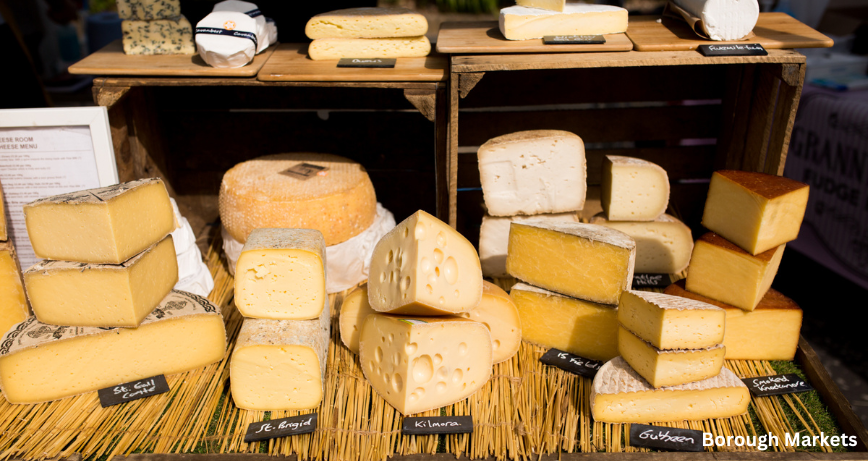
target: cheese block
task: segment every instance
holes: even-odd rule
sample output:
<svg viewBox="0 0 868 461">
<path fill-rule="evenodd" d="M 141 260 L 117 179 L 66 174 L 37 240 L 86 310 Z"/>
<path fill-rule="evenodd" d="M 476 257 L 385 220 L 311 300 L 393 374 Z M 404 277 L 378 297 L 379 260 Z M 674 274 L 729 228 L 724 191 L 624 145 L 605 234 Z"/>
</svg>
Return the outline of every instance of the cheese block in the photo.
<svg viewBox="0 0 868 461">
<path fill-rule="evenodd" d="M 666 288 L 665 293 L 711 304 L 724 309 L 726 316 L 726 325 L 723 344 L 726 348 L 726 360 L 793 360 L 797 350 L 803 316 L 803 312 L 795 302 L 772 288 L 766 293 L 754 311 L 746 311 L 685 290 L 685 281 L 681 280 Z"/>
<path fill-rule="evenodd" d="M 180 0 L 117 0 L 117 11 L 120 18 L 126 20 L 148 20 L 173 19 L 181 16 L 181 9 Z"/>
<path fill-rule="evenodd" d="M 425 35 L 428 30 L 427 19 L 421 14 L 411 9 L 396 7 L 365 7 L 338 10 L 315 15 L 306 24 L 305 33 L 309 39 L 336 38 L 380 38 L 413 37 Z"/>
<path fill-rule="evenodd" d="M 532 215 L 582 210 L 586 194 L 586 164 L 584 144 L 580 137 L 567 131 L 549 130 L 536 130 L 512 133 L 494 138 L 483 144 L 478 151 L 480 178 L 484 201 L 489 215 L 496 216 Z"/>
<path fill-rule="evenodd" d="M 244 317 L 281 320 L 306 320 L 318 318 L 328 300 L 326 292 L 325 247 L 323 236 L 318 230 L 306 229 L 275 229 L 261 228 L 253 231 L 249 236 L 236 265 L 235 278 L 235 304 Z"/>
<path fill-rule="evenodd" d="M 368 294 L 367 285 L 355 290 L 346 296 L 343 301 L 340 308 L 340 317 L 339 322 L 341 339 L 344 345 L 355 354 L 359 354 L 359 337 L 361 328 L 367 316 L 376 312 L 371 307 L 368 301 Z"/>
<path fill-rule="evenodd" d="M 494 217 L 487 214 L 483 216 L 480 229 L 479 244 L 479 254 L 483 275 L 490 277 L 507 277 L 506 267 L 510 222 L 522 222 L 531 220 L 549 222 L 578 222 L 578 215 L 574 212 L 555 214 L 544 214 L 531 216 Z"/>
<path fill-rule="evenodd" d="M 511 295 L 518 309 L 522 328 L 522 339 L 543 347 L 554 348 L 594 360 L 607 361 L 618 355 L 618 311 L 616 307 L 582 300 L 565 296 L 525 284 L 520 282 L 511 288 Z"/>
<path fill-rule="evenodd" d="M 238 164 L 224 174 L 219 193 L 219 209 L 221 221 L 229 234 L 238 242 L 245 243 L 250 232 L 257 228 L 303 228 L 320 230 L 327 246 L 338 244 L 360 234 L 372 224 L 376 215 L 376 198 L 373 186 L 367 173 L 361 165 L 346 158 L 327 154 L 298 153 L 269 155 Z"/>
<path fill-rule="evenodd" d="M 323 397 L 330 331 L 330 312 L 327 304 L 318 319 L 309 320 L 281 320 L 245 319 L 239 332 L 229 365 L 232 398 L 238 408 L 261 411 L 298 410 L 318 407 Z"/>
<path fill-rule="evenodd" d="M 169 235 L 159 242 L 120 265 L 96 264 L 47 260 L 38 263 L 24 272 L 24 280 L 33 311 L 39 321 L 46 324 L 89 327 L 137 327 L 170 292 L 178 281 L 178 265 L 172 237 Z"/>
<path fill-rule="evenodd" d="M 0 245 L 0 334 L 5 333 L 14 325 L 25 320 L 30 314 L 25 293 L 14 252 L 10 244 Z"/>
<path fill-rule="evenodd" d="M 530 8 L 523 6 L 511 6 L 500 10 L 499 27 L 504 37 L 509 40 L 520 40 L 539 39 L 549 35 L 593 35 L 623 33 L 627 31 L 628 19 L 628 13 L 626 9 L 612 6 L 581 3 L 565 3 L 562 12 L 551 11 L 546 9 Z"/>
<path fill-rule="evenodd" d="M 484 385 L 490 377 L 492 369 L 492 345 L 490 331 L 481 323 L 457 317 L 417 317 L 409 318 L 380 314 L 374 314 L 367 317 L 360 336 L 360 364 L 366 379 L 382 398 L 402 414 L 407 415 L 442 407 L 465 399 Z"/>
<path fill-rule="evenodd" d="M 372 59 L 377 58 L 399 58 L 422 57 L 427 56 L 431 50 L 430 40 L 425 35 L 418 36 L 395 38 L 322 38 L 314 40 L 309 46 L 308 50 L 309 56 L 312 60 L 338 60 L 344 58 Z"/>
<path fill-rule="evenodd" d="M 566 4 L 566 0 L 516 0 L 516 4 L 520 6 L 532 8 L 539 8 L 553 11 L 562 12 L 564 11 Z"/>
<path fill-rule="evenodd" d="M 750 393 L 745 384 L 729 369 L 723 368 L 718 376 L 691 383 L 654 389 L 621 358 L 617 357 L 603 365 L 594 377 L 590 398 L 592 416 L 596 422 L 609 423 L 636 423 L 669 422 L 688 420 L 695 421 L 736 416 L 747 412 L 750 401 Z"/>
<path fill-rule="evenodd" d="M 483 292 L 481 300 L 478 306 L 468 313 L 459 314 L 461 316 L 479 322 L 486 326 L 490 330 L 492 341 L 492 362 L 496 364 L 510 359 L 516 354 L 521 343 L 522 333 L 520 317 L 516 306 L 509 294 L 495 284 L 483 280 Z"/>
<path fill-rule="evenodd" d="M 235 68 L 244 66 L 252 61 L 259 47 L 259 40 L 265 39 L 259 35 L 259 24 L 256 19 L 242 12 L 230 11 L 214 11 L 206 16 L 196 24 L 195 35 L 196 48 L 201 59 L 211 66 L 217 68 Z"/>
<path fill-rule="evenodd" d="M 653 221 L 665 212 L 668 206 L 670 191 L 668 176 L 664 169 L 653 163 L 640 159 L 628 157 L 608 155 L 603 159 L 601 194 L 601 202 L 605 215 L 609 221 Z"/>
<path fill-rule="evenodd" d="M 618 319 L 622 325 L 658 349 L 670 350 L 675 349 L 697 349 L 715 346 L 723 342 L 725 327 L 725 312 L 716 306 L 694 300 L 659 293 L 640 291 L 629 291 L 624 293 L 619 306 Z"/>
<path fill-rule="evenodd" d="M 138 328 L 107 329 L 103 328 L 58 326 L 44 324 L 32 317 L 12 328 L 0 341 L 0 386 L 8 402 L 16 404 L 31 404 L 55 400 L 161 374 L 168 375 L 195 369 L 222 360 L 226 351 L 226 333 L 220 309 L 206 299 L 186 292 L 172 291 L 142 323 Z"/>
<path fill-rule="evenodd" d="M 566 295 L 599 303 L 617 305 L 622 291 L 631 289 L 635 258 L 635 243 L 632 238 L 619 231 L 592 224 L 530 221 L 511 224 L 506 267 L 509 274 L 532 285 Z"/>
<path fill-rule="evenodd" d="M 122 37 L 124 53 L 130 55 L 154 55 L 187 54 L 191 55 L 196 53 L 196 48 L 193 39 L 193 28 L 189 21 L 183 15 L 172 19 L 146 20 L 122 20 Z"/>
<path fill-rule="evenodd" d="M 692 255 L 686 283 L 687 290 L 750 311 L 754 310 L 771 285 L 778 270 L 784 250 L 785 244 L 754 256 L 713 232 L 709 232 L 696 241 Z"/>
<path fill-rule="evenodd" d="M 796 239 L 807 207 L 809 191 L 809 185 L 787 178 L 760 173 L 726 170 L 715 172 L 712 176 L 702 220 L 703 226 L 737 245 L 752 255 L 757 255 Z"/>
<path fill-rule="evenodd" d="M 254 19 L 256 24 L 257 52 L 258 53 L 264 50 L 270 45 L 269 32 L 267 24 L 267 18 L 263 15 L 256 4 L 249 2 L 238 0 L 224 0 L 214 5 L 212 12 L 223 11 L 230 11 L 243 13 Z"/>
<path fill-rule="evenodd" d="M 618 350 L 620 354 L 627 363 L 654 388 L 684 384 L 710 378 L 719 374 L 724 363 L 725 347 L 719 344 L 703 349 L 684 349 L 664 350 L 658 349 L 621 326 L 619 330 Z"/>
<path fill-rule="evenodd" d="M 754 28 L 758 20 L 760 10 L 758 0 L 674 0 L 676 4 L 701 21 L 697 26 L 712 40 L 739 40 L 750 34 Z"/>
<path fill-rule="evenodd" d="M 4 241 L 8 240 L 8 236 L 7 223 L 5 209 L 5 203 L 2 185 L 0 185 L 0 241 Z"/>
<path fill-rule="evenodd" d="M 482 275 L 479 259 L 473 245 L 452 227 L 423 211 L 419 210 L 399 224 L 378 242 L 374 249 L 369 272 L 368 291 L 370 305 L 375 311 L 411 315 L 439 315 L 469 312 L 479 304 L 482 294 Z"/>
<path fill-rule="evenodd" d="M 636 243 L 636 253 L 635 272 L 640 273 L 667 274 L 680 272 L 687 268 L 693 248 L 693 240 L 690 228 L 673 216 L 666 214 L 661 215 L 653 221 L 643 222 L 611 221 L 607 220 L 602 213 L 593 217 L 590 222 L 620 231 L 630 236 Z"/>
</svg>

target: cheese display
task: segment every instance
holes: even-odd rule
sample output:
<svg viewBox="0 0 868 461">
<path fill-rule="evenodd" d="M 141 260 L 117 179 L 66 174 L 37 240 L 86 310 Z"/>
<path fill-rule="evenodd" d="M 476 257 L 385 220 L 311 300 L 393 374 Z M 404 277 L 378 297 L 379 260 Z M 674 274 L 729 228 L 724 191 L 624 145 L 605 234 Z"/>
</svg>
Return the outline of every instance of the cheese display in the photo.
<svg viewBox="0 0 868 461">
<path fill-rule="evenodd" d="M 516 4 L 520 6 L 532 8 L 540 8 L 553 11 L 562 12 L 564 11 L 566 4 L 566 0 L 516 0 Z"/>
<path fill-rule="evenodd" d="M 170 19 L 162 19 L 150 21 L 130 20 L 122 21 L 122 33 L 124 54 L 132 55 L 157 55 L 180 54 L 196 54 L 196 48 L 193 41 L 193 28 L 189 21 L 183 16 Z"/>
<path fill-rule="evenodd" d="M 334 38 L 379 38 L 416 37 L 425 35 L 428 30 L 428 24 L 426 18 L 421 14 L 411 9 L 395 7 L 367 7 L 345 9 L 333 11 L 316 15 L 309 20 L 305 29 L 306 36 L 311 39 Z"/>
<path fill-rule="evenodd" d="M 626 328 L 657 348 L 666 350 L 679 349 L 698 349 L 712 347 L 723 342 L 726 313 L 716 306 L 694 300 L 659 293 L 640 291 L 627 291 L 622 297 L 618 312 L 618 320 Z"/>
<path fill-rule="evenodd" d="M 595 422 L 614 423 L 639 423 L 662 422 L 730 417 L 746 413 L 750 402 L 750 393 L 745 384 L 730 370 L 723 368 L 718 376 L 687 384 L 656 389 L 652 387 L 621 358 L 617 357 L 603 365 L 594 377 L 590 399 L 591 411 Z"/>
<path fill-rule="evenodd" d="M 631 289 L 634 267 L 636 246 L 632 238 L 616 230 L 594 224 L 526 221 L 511 224 L 507 261 L 507 270 L 509 274 L 529 284 L 569 296 L 599 303 L 617 305 L 623 291 Z"/>
<path fill-rule="evenodd" d="M 341 340 L 348 349 L 357 354 L 359 353 L 359 337 L 361 328 L 367 316 L 377 312 L 371 308 L 368 299 L 368 292 L 366 286 L 355 290 L 346 296 L 341 305 L 339 323 Z"/>
<path fill-rule="evenodd" d="M 256 26 L 256 32 L 257 48 L 256 53 L 263 51 L 270 45 L 269 32 L 266 18 L 259 9 L 256 4 L 244 1 L 236 0 L 224 0 L 214 5 L 212 12 L 225 11 L 243 13 L 254 19 Z"/>
<path fill-rule="evenodd" d="M 712 40 L 720 41 L 725 40 L 738 40 L 744 38 L 750 34 L 758 21 L 760 10 L 758 0 L 673 0 L 676 4 L 685 10 L 692 16 L 702 20 L 697 26 Z"/>
<path fill-rule="evenodd" d="M 358 58 L 362 59 L 377 58 L 389 58 L 422 57 L 427 56 L 431 50 L 431 44 L 428 38 L 424 35 L 412 37 L 384 38 L 367 39 L 363 38 L 323 38 L 314 40 L 309 46 L 308 51 L 311 60 L 338 60 L 344 58 Z"/>
<path fill-rule="evenodd" d="M 610 221 L 653 221 L 665 212 L 669 204 L 670 187 L 667 173 L 664 169 L 653 163 L 635 158 L 609 155 L 603 160 L 601 194 L 601 202 L 606 218 Z"/>
<path fill-rule="evenodd" d="M 693 239 L 691 230 L 683 222 L 667 214 L 661 215 L 652 221 L 643 222 L 610 221 L 600 214 L 593 217 L 589 222 L 618 230 L 633 238 L 636 243 L 636 250 L 635 273 L 669 274 L 682 272 L 688 266 L 693 248 Z"/>
<path fill-rule="evenodd" d="M 720 372 L 724 362 L 725 347 L 719 344 L 703 349 L 685 349 L 663 350 L 658 349 L 621 326 L 619 330 L 618 350 L 624 360 L 654 388 L 685 384 L 717 376 Z"/>
<path fill-rule="evenodd" d="M 101 264 L 119 264 L 140 253 L 173 231 L 176 225 L 173 209 L 165 186 L 160 179 L 153 178 L 133 181 L 106 187 L 58 195 L 40 199 L 23 206 L 27 230 L 35 254 L 40 258 Z"/>
<path fill-rule="evenodd" d="M 581 210 L 585 202 L 587 173 L 584 144 L 580 137 L 567 131 L 547 130 L 537 130 L 512 133 L 494 138 L 483 144 L 478 151 L 480 179 L 485 205 L 490 216 L 533 215 Z"/>
<path fill-rule="evenodd" d="M 530 8 L 523 6 L 513 6 L 501 9 L 499 23 L 500 31 L 507 40 L 520 40 L 539 39 L 549 35 L 593 35 L 623 33 L 627 31 L 628 21 L 628 13 L 626 9 L 612 6 L 581 3 L 565 3 L 562 12 L 553 11 L 537 8 Z"/>
<path fill-rule="evenodd" d="M 214 11 L 197 23 L 195 39 L 197 51 L 200 57 L 209 65 L 216 68 L 235 68 L 247 65 L 255 56 L 259 47 L 259 40 L 263 38 L 257 35 L 260 26 L 255 19 L 244 13 L 232 11 Z"/>
<path fill-rule="evenodd" d="M 181 9 L 180 0 L 117 0 L 117 8 L 118 16 L 124 20 L 149 20 L 172 19 L 179 17 L 181 14 Z"/>
<path fill-rule="evenodd" d="M 738 246 L 752 255 L 758 255 L 797 238 L 807 205 L 809 192 L 809 185 L 791 179 L 760 173 L 726 170 L 713 173 L 702 219 L 702 225 Z"/>
<path fill-rule="evenodd" d="M 510 294 L 518 309 L 521 322 L 522 338 L 527 341 L 548 348 L 554 348 L 595 360 L 607 361 L 618 355 L 618 309 L 613 306 L 595 303 L 565 296 L 525 284 L 520 283 L 512 287 Z"/>
<path fill-rule="evenodd" d="M 260 228 L 250 234 L 237 263 L 235 279 L 235 303 L 241 313 L 246 317 L 282 320 L 286 319 L 305 320 L 317 318 L 321 314 L 324 304 L 329 304 L 326 292 L 325 249 L 323 236 L 319 231 L 310 229 L 274 229 Z"/>
<path fill-rule="evenodd" d="M 687 290 L 749 311 L 754 310 L 771 285 L 778 270 L 784 250 L 785 244 L 754 256 L 713 232 L 709 232 L 696 241 L 687 277 L 686 286 Z"/>
<path fill-rule="evenodd" d="M 381 314 L 374 314 L 367 317 L 360 336 L 360 363 L 365 377 L 380 396 L 400 413 L 407 415 L 442 407 L 463 400 L 483 386 L 491 376 L 492 366 L 492 345 L 490 331 L 481 323 L 458 317 L 420 317 L 406 318 Z"/>
<path fill-rule="evenodd" d="M 373 186 L 367 173 L 361 165 L 346 158 L 333 155 L 297 153 L 268 155 L 238 164 L 224 174 L 219 195 L 219 210 L 222 223 L 230 235 L 243 244 L 252 230 L 258 228 L 302 228 L 319 230 L 323 235 L 327 246 L 335 245 L 361 233 L 373 224 L 376 213 L 376 198 Z"/>
<path fill-rule="evenodd" d="M 120 265 L 80 263 L 76 262 L 45 260 L 24 271 L 24 280 L 33 311 L 39 321 L 46 324 L 91 327 L 137 327 L 170 292 L 178 281 L 178 265 L 172 237 L 169 236 Z"/>
<path fill-rule="evenodd" d="M 483 274 L 490 277 L 508 277 L 506 270 L 506 260 L 508 247 L 510 222 L 522 222 L 530 220 L 548 222 L 578 222 L 578 215 L 574 212 L 555 214 L 544 214 L 531 216 L 494 217 L 487 214 L 483 216 L 480 229 L 479 244 L 479 256 Z"/>
<path fill-rule="evenodd" d="M 499 287 L 488 281 L 483 281 L 483 292 L 481 300 L 478 306 L 468 313 L 459 314 L 463 317 L 479 322 L 486 326 L 490 330 L 492 341 L 492 362 L 496 364 L 512 358 L 517 352 L 521 343 L 522 333 L 520 317 L 516 306 L 509 294 Z"/>
<path fill-rule="evenodd" d="M 467 239 L 447 224 L 420 209 L 399 224 L 377 243 L 373 253 L 368 284 L 369 303 L 375 311 L 411 315 L 438 315 L 469 312 L 479 304 L 483 290 L 481 266 L 475 248 Z"/>
<path fill-rule="evenodd" d="M 723 309 L 726 314 L 726 327 L 722 343 L 726 348 L 726 359 L 733 360 L 793 360 L 797 350 L 803 316 L 803 312 L 795 302 L 774 289 L 769 289 L 754 311 L 746 311 L 685 290 L 685 282 L 682 280 L 666 288 L 666 294 L 688 298 L 714 305 Z"/>
<path fill-rule="evenodd" d="M 9 244 L 4 244 L 0 249 L 0 334 L 5 333 L 14 325 L 25 320 L 29 315 L 28 305 L 14 253 Z"/>
<path fill-rule="evenodd" d="M 173 290 L 137 328 L 106 329 L 102 328 L 57 326 L 44 324 L 32 317 L 12 328 L 0 341 L 0 386 L 8 402 L 16 404 L 41 403 L 161 374 L 169 375 L 205 366 L 223 359 L 226 351 L 226 334 L 222 315 L 217 307 L 203 297 Z"/>
</svg>

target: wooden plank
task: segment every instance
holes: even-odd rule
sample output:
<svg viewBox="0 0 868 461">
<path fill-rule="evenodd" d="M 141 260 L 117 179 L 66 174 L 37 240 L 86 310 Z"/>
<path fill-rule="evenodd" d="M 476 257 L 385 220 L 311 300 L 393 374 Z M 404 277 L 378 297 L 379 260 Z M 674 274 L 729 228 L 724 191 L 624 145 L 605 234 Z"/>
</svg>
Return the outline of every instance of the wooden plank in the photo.
<svg viewBox="0 0 868 461">
<path fill-rule="evenodd" d="M 169 194 L 174 196 L 175 192 L 169 179 L 170 174 L 166 155 L 167 145 L 161 131 L 154 100 L 145 88 L 135 88 L 128 96 L 127 114 L 132 130 L 130 136 L 130 145 L 132 172 L 133 179 L 156 177 L 162 178 L 166 184 Z"/>
<path fill-rule="evenodd" d="M 752 64 L 747 65 L 727 67 L 725 74 L 729 83 L 726 87 L 727 91 L 723 101 L 721 135 L 718 141 L 718 149 L 715 162 L 715 169 L 731 169 L 736 168 L 741 164 L 741 160 L 744 150 L 744 144 L 747 131 L 754 85 L 754 76 L 757 65 Z"/>
<path fill-rule="evenodd" d="M 629 51 L 633 49 L 633 44 L 625 34 L 605 34 L 606 44 L 593 44 L 545 45 L 542 39 L 524 40 L 507 40 L 500 31 L 497 21 L 463 21 L 461 22 L 448 22 L 441 25 L 437 40 L 437 51 L 446 54 L 477 53 L 493 54 L 506 53 L 548 53 Z"/>
<path fill-rule="evenodd" d="M 404 110 L 411 111 L 416 110 L 405 96 L 405 91 L 432 94 L 437 91 L 437 86 L 421 89 L 375 88 L 260 86 L 254 87 L 232 86 L 215 87 L 209 86 L 194 86 L 192 87 L 151 87 L 152 94 L 158 99 L 158 106 L 161 111 L 201 112 L 206 111 L 242 111 L 259 112 L 263 111 L 358 110 Z"/>
<path fill-rule="evenodd" d="M 759 66 L 750 107 L 750 111 L 742 160 L 738 168 L 747 171 L 764 171 L 765 160 L 768 150 L 778 92 L 780 81 L 774 74 L 777 69 L 773 69 L 774 65 Z"/>
<path fill-rule="evenodd" d="M 185 77 L 153 77 L 125 76 L 123 77 L 98 77 L 94 79 L 94 86 L 99 85 L 115 87 L 155 86 L 161 87 L 281 87 L 320 88 L 361 88 L 436 89 L 438 82 L 392 82 L 384 81 L 362 82 L 332 81 L 298 82 L 270 82 L 260 81 L 255 78 L 225 78 L 221 77 L 207 78 Z"/>
<path fill-rule="evenodd" d="M 448 120 L 450 115 L 448 101 L 449 90 L 444 85 L 437 89 L 436 98 L 435 141 L 435 161 L 437 202 L 436 209 L 438 218 L 446 222 L 450 222 L 450 204 L 453 200 L 452 191 L 450 187 L 449 154 L 449 137 Z"/>
<path fill-rule="evenodd" d="M 781 67 L 790 71 L 788 73 L 795 74 L 793 81 L 784 77 L 780 85 L 778 102 L 775 111 L 772 133 L 764 170 L 767 174 L 783 175 L 791 136 L 802 91 L 806 65 L 792 65 L 788 64 Z"/>
<path fill-rule="evenodd" d="M 448 172 L 449 203 L 449 223 L 453 228 L 457 228 L 457 204 L 458 200 L 457 193 L 458 159 L 459 133 L 459 104 L 461 100 L 460 94 L 460 79 L 453 69 L 449 81 L 450 88 L 448 93 L 449 115 L 447 130 L 448 140 L 447 165 Z"/>
</svg>

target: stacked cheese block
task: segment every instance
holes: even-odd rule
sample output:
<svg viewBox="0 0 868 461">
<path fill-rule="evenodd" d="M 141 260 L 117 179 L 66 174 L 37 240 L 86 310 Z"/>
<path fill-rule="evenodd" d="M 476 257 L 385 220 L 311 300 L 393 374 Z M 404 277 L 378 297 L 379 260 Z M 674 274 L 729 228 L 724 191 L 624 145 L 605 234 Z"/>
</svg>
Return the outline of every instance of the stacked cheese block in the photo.
<svg viewBox="0 0 868 461">
<path fill-rule="evenodd" d="M 13 244 L 7 229 L 2 187 L 0 187 L 0 335 L 4 334 L 14 325 L 25 320 L 31 314 L 26 298 L 19 267 Z"/>
<path fill-rule="evenodd" d="M 171 289 L 178 280 L 177 260 L 171 232 L 176 228 L 175 216 L 164 183 L 158 179 L 144 179 L 123 184 L 40 199 L 24 207 L 27 229 L 35 255 L 46 259 L 25 271 L 24 280 L 35 317 L 18 324 L 7 332 L 0 347 L 0 384 L 8 401 L 15 403 L 33 403 L 52 400 L 155 375 L 175 373 L 206 365 L 222 359 L 226 345 L 225 329 L 218 309 L 202 297 Z"/>
<path fill-rule="evenodd" d="M 505 8 L 500 11 L 499 29 L 506 39 L 517 40 L 539 39 L 545 36 L 564 35 L 596 35 L 622 33 L 626 32 L 628 23 L 628 13 L 626 9 L 612 6 L 573 2 L 562 0 L 516 0 L 517 5 Z"/>
<path fill-rule="evenodd" d="M 428 24 L 426 18 L 410 9 L 393 7 L 373 7 L 371 8 L 357 8 L 338 10 L 317 15 L 309 20 L 305 30 L 307 37 L 313 40 L 308 49 L 310 58 L 314 60 L 335 60 L 343 58 L 386 58 L 419 57 L 427 56 L 432 48 L 425 34 L 428 30 Z"/>
<path fill-rule="evenodd" d="M 122 24 L 123 36 L 123 49 L 126 54 L 144 55 L 195 54 L 195 46 L 193 42 L 193 29 L 190 23 L 181 13 L 180 0 L 117 0 L 119 17 L 123 20 Z"/>
</svg>

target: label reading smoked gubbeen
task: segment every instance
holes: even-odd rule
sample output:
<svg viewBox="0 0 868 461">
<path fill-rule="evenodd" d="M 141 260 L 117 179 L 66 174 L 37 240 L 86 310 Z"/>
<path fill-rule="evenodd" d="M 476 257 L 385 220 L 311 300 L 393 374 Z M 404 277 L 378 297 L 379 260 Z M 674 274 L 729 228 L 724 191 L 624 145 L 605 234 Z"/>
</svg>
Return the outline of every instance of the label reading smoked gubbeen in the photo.
<svg viewBox="0 0 868 461">
<path fill-rule="evenodd" d="M 700 45 L 699 50 L 705 57 L 720 56 L 765 56 L 769 55 L 762 45 L 756 43 L 736 44 L 731 44 L 710 45 Z"/>
<path fill-rule="evenodd" d="M 103 408 L 167 392 L 170 390 L 164 375 L 159 375 L 153 377 L 122 384 L 98 390 L 98 394 L 100 403 Z"/>
<path fill-rule="evenodd" d="M 337 67 L 342 68 L 394 68 L 398 59 L 395 58 L 368 58 L 364 59 L 360 58 L 343 58 L 338 61 Z"/>
<path fill-rule="evenodd" d="M 561 44 L 575 45 L 584 44 L 602 44 L 606 43 L 606 39 L 601 35 L 549 35 L 543 37 L 544 44 L 548 45 Z"/>
<path fill-rule="evenodd" d="M 244 440 L 245 443 L 249 443 L 290 436 L 310 433 L 314 432 L 317 426 L 318 413 L 312 413 L 304 415 L 253 423 L 249 425 Z"/>
<path fill-rule="evenodd" d="M 557 349 L 550 349 L 538 360 L 545 364 L 554 366 L 568 372 L 593 379 L 599 369 L 604 364 L 602 362 L 589 359 L 576 355 L 561 351 Z"/>
<path fill-rule="evenodd" d="M 671 283 L 671 277 L 667 274 L 634 274 L 632 285 L 635 288 L 667 288 Z"/>
<path fill-rule="evenodd" d="M 472 416 L 441 416 L 439 417 L 405 417 L 402 422 L 402 433 L 406 435 L 456 434 L 473 433 L 473 425 Z"/>
<path fill-rule="evenodd" d="M 804 380 L 795 374 L 786 374 L 782 375 L 767 376 L 742 379 L 753 395 L 758 397 L 767 396 L 779 395 L 802 392 L 813 390 L 813 387 Z"/>
<path fill-rule="evenodd" d="M 690 452 L 700 452 L 704 451 L 703 444 L 703 433 L 696 430 L 673 428 L 639 424 L 631 424 L 629 438 L 630 445 L 635 447 L 650 448 L 662 450 Z"/>
</svg>

